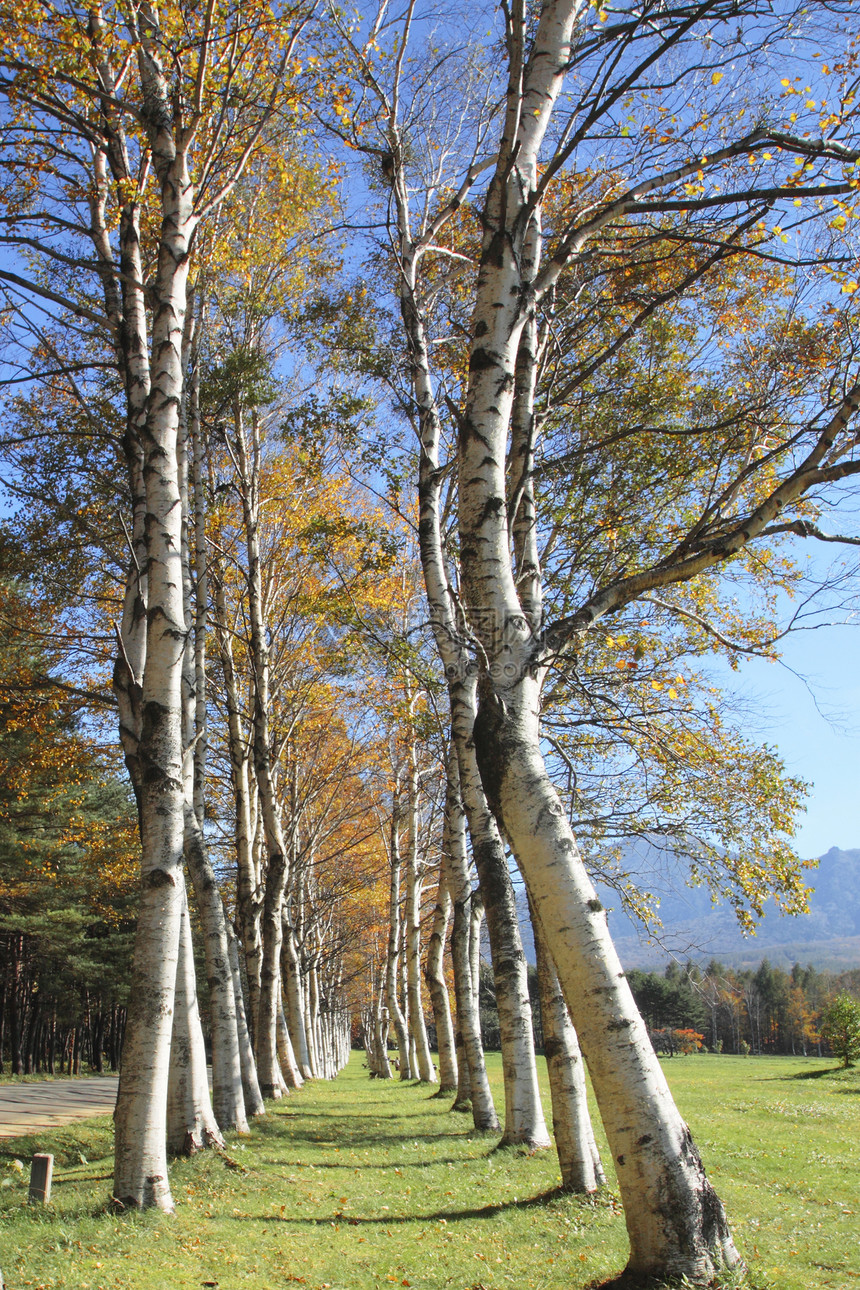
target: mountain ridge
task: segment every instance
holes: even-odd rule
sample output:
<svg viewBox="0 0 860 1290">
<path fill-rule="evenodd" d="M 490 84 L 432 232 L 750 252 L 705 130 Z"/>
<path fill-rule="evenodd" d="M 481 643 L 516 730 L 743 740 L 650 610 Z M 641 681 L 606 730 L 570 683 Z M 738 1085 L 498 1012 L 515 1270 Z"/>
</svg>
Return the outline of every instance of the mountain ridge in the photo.
<svg viewBox="0 0 860 1290">
<path fill-rule="evenodd" d="M 685 885 L 682 864 L 651 843 L 637 844 L 635 859 L 646 886 L 659 899 L 659 913 L 664 926 L 651 939 L 641 925 L 622 909 L 620 896 L 611 888 L 597 882 L 597 893 L 608 912 L 610 933 L 625 969 L 662 967 L 670 957 L 705 964 L 713 957 L 731 968 L 755 967 L 766 957 L 773 966 L 789 969 L 795 962 L 837 972 L 860 966 L 860 849 L 831 848 L 819 858 L 818 868 L 810 870 L 806 883 L 812 890 L 809 913 L 795 916 L 781 914 L 772 901 L 768 901 L 754 937 L 742 934 L 730 905 L 713 905 L 706 888 Z M 524 945 L 529 962 L 534 962 L 533 942 L 527 916 L 522 920 Z"/>
</svg>

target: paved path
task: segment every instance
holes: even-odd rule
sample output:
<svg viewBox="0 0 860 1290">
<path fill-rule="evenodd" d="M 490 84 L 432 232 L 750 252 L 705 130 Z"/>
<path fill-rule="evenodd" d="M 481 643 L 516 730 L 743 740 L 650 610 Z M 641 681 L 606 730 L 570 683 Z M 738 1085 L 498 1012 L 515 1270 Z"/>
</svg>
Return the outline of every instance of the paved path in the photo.
<svg viewBox="0 0 860 1290">
<path fill-rule="evenodd" d="M 31 1134 L 42 1129 L 63 1125 L 73 1121 L 113 1113 L 117 1093 L 118 1076 L 108 1076 L 14 1084 L 0 1084 L 0 1139 Z"/>
</svg>

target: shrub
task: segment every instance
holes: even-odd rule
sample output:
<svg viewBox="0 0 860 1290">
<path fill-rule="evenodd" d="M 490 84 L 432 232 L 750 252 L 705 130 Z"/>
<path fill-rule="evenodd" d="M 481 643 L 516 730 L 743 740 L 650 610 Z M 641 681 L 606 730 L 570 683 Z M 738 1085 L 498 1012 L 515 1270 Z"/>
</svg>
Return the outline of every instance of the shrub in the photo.
<svg viewBox="0 0 860 1290">
<path fill-rule="evenodd" d="M 835 1056 L 841 1059 L 843 1066 L 848 1067 L 860 1058 L 860 1001 L 843 992 L 834 999 L 825 1010 L 821 1026 L 821 1034 L 826 1040 Z"/>
</svg>

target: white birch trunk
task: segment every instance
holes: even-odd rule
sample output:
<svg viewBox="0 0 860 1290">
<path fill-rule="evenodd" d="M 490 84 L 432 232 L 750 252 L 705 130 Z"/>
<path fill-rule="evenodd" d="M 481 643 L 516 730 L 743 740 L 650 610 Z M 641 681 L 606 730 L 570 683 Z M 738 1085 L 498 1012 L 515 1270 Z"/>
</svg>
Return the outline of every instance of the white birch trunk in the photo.
<svg viewBox="0 0 860 1290">
<path fill-rule="evenodd" d="M 180 444 L 180 474 L 183 503 L 183 583 L 187 637 L 183 671 L 185 769 L 185 859 L 192 878 L 202 928 L 210 1006 L 214 1111 L 221 1130 L 248 1131 L 243 1095 L 235 1001 L 223 904 L 203 831 L 206 763 L 206 650 L 208 589 L 201 432 L 198 413 L 199 373 L 195 339 L 191 335 L 188 355 L 193 367 Z M 193 485 L 196 582 L 192 581 L 188 533 L 191 514 L 189 491 L 189 454 L 193 459 Z"/>
<path fill-rule="evenodd" d="M 454 1093 L 458 1087 L 458 1072 L 456 1046 L 448 990 L 444 972 L 444 955 L 448 928 L 451 916 L 452 904 L 448 883 L 448 867 L 443 844 L 443 851 L 432 930 L 428 943 L 425 967 L 425 977 L 432 1004 L 436 1031 L 439 1062 L 439 1095 Z"/>
<path fill-rule="evenodd" d="M 474 677 L 470 674 L 465 680 L 450 683 L 449 688 L 456 717 L 455 729 L 462 796 L 480 885 L 482 910 L 487 920 L 500 1029 L 505 1095 L 505 1125 L 501 1145 L 521 1144 L 533 1151 L 551 1146 L 540 1097 L 534 1041 L 527 963 L 521 940 L 514 890 L 499 830 L 488 805 L 480 780 L 471 730 L 474 719 Z"/>
<path fill-rule="evenodd" d="M 456 758 L 449 758 L 447 778 L 445 828 L 447 843 L 446 849 L 451 861 L 451 892 L 454 913 L 451 946 L 454 977 L 458 1036 L 462 1041 L 463 1059 L 460 1063 L 461 1074 L 455 1107 L 463 1107 L 464 1095 L 469 1097 L 475 1129 L 482 1132 L 496 1132 L 500 1130 L 487 1075 L 482 1044 L 476 992 L 473 979 L 470 939 L 473 900 L 466 856 L 466 826 L 460 798 Z"/>
<path fill-rule="evenodd" d="M 259 1083 L 251 1038 L 247 1025 L 240 969 L 238 940 L 228 920 L 227 927 L 229 956 L 236 1006 L 237 1030 L 238 1034 L 242 1083 L 246 1116 L 257 1117 L 265 1114 L 265 1106 Z"/>
<path fill-rule="evenodd" d="M 304 1006 L 300 959 L 295 941 L 295 934 L 290 920 L 288 907 L 286 902 L 283 912 L 283 931 L 282 964 L 284 968 L 284 984 L 286 999 L 286 1014 L 297 1066 L 304 1080 L 313 1078 L 304 1020 Z"/>
<path fill-rule="evenodd" d="M 282 999 L 282 1006 L 278 1009 L 277 1026 L 277 1054 L 284 1080 L 288 1088 L 297 1089 L 303 1086 L 304 1080 L 298 1068 Z"/>
<path fill-rule="evenodd" d="M 537 740 L 537 692 L 532 682 L 530 708 L 523 713 L 509 705 L 505 733 L 496 731 L 486 740 L 483 718 L 476 728 L 476 741 L 487 746 L 485 782 L 493 786 L 505 828 L 522 866 L 588 1064 L 617 1171 L 631 1245 L 629 1272 L 641 1277 L 676 1276 L 706 1283 L 720 1265 L 734 1266 L 739 1262 L 720 1202 L 709 1184 L 689 1130 L 679 1115 L 608 933 L 606 917 L 583 865 L 558 798 L 545 772 Z M 500 759 L 499 747 L 509 751 Z"/>
<path fill-rule="evenodd" d="M 382 987 L 377 994 L 374 984 L 374 1028 L 373 1035 L 377 1077 L 387 1079 L 393 1078 L 388 1055 L 388 1044 L 389 1024 L 388 1013 L 384 993 L 384 977 L 383 975 Z M 377 970 L 374 966 L 374 977 Z"/>
<path fill-rule="evenodd" d="M 401 1080 L 410 1079 L 409 1038 L 405 1020 L 398 998 L 401 930 L 400 901 L 401 874 L 402 862 L 399 843 L 399 800 L 395 792 L 390 829 L 389 854 L 390 869 L 389 910 L 389 932 L 386 965 L 386 997 L 389 1019 L 393 1020 L 398 1050 L 399 1071 Z"/>
<path fill-rule="evenodd" d="M 185 641 L 182 565 L 182 531 L 177 444 L 183 384 L 182 357 L 188 259 L 194 229 L 193 194 L 184 155 L 177 151 L 172 131 L 173 118 L 166 78 L 158 60 L 156 33 L 149 31 L 141 42 L 140 65 L 154 165 L 160 188 L 162 219 L 154 288 L 150 395 L 142 435 L 146 497 L 147 603 L 146 658 L 142 679 L 140 740 L 137 748 L 140 776 L 141 892 L 124 1052 L 115 1119 L 116 1129 L 114 1196 L 123 1206 L 173 1208 L 167 1176 L 166 1145 L 166 1102 L 176 970 L 184 888 L 182 873 L 184 822 L 181 673 Z"/>
<path fill-rule="evenodd" d="M 552 1098 L 553 1129 L 564 1191 L 591 1193 L 605 1182 L 589 1114 L 584 1066 L 578 1042 L 552 961 L 547 951 L 542 930 L 536 916 L 533 921 L 545 1053 Z"/>
<path fill-rule="evenodd" d="M 482 779 L 490 803 L 514 850 L 536 908 L 590 1071 L 617 1169 L 631 1244 L 630 1275 L 709 1282 L 722 1269 L 739 1263 L 721 1204 L 707 1180 L 689 1131 L 678 1114 L 611 943 L 602 911 L 543 763 L 539 740 L 540 652 L 528 601 L 521 603 L 511 558 L 506 463 L 521 338 L 533 312 L 532 284 L 540 251 L 537 192 L 539 156 L 557 96 L 561 92 L 580 6 L 577 0 L 549 0 L 542 6 L 527 62 L 524 11 L 511 11 L 508 43 L 513 55 L 502 143 L 483 212 L 483 247 L 473 316 L 468 393 L 460 437 L 459 472 L 460 547 L 464 596 L 484 653 L 474 737 Z"/>
<path fill-rule="evenodd" d="M 408 805 L 409 816 L 406 894 L 406 923 L 407 969 L 410 1031 L 414 1053 L 413 1072 L 423 1083 L 434 1083 L 436 1079 L 425 1023 L 421 983 L 420 944 L 420 905 L 422 890 L 418 852 L 418 777 L 413 744 L 410 750 Z"/>
<path fill-rule="evenodd" d="M 401 310 L 407 338 L 414 393 L 418 411 L 420 442 L 419 477 L 419 546 L 434 635 L 447 678 L 453 735 L 460 764 L 460 787 L 486 913 L 500 1025 L 505 1093 L 505 1126 L 502 1144 L 523 1144 L 534 1150 L 551 1145 L 539 1093 L 526 962 L 517 919 L 515 898 L 502 840 L 482 789 L 472 739 L 475 712 L 476 670 L 471 664 L 446 563 L 440 516 L 441 473 L 439 467 L 441 428 L 431 376 L 424 322 L 416 297 L 417 254 L 409 234 L 408 202 L 403 175 L 398 174 L 395 189 L 401 228 Z"/>
<path fill-rule="evenodd" d="M 170 1060 L 167 1109 L 167 1149 L 175 1154 L 191 1155 L 200 1149 L 213 1145 L 224 1146 L 211 1104 L 204 1042 L 198 1007 L 190 918 L 186 900 L 183 904 L 182 923 L 180 935 Z"/>
<path fill-rule="evenodd" d="M 254 845 L 254 813 L 252 807 L 253 790 L 249 763 L 251 736 L 244 730 L 235 668 L 223 575 L 220 567 L 216 581 L 215 620 L 227 715 L 227 741 L 230 760 L 234 806 L 234 833 L 237 867 L 237 908 L 248 987 L 248 1005 L 246 1021 L 253 1038 L 259 1006 L 262 947 L 261 921 L 263 898 L 263 885 Z"/>
<path fill-rule="evenodd" d="M 261 1090 L 265 1096 L 280 1097 L 285 1089 L 285 1081 L 277 1061 L 277 1032 L 281 990 L 280 965 L 282 938 L 282 907 L 288 876 L 288 857 L 274 784 L 270 729 L 269 657 L 265 630 L 259 532 L 260 426 L 255 412 L 251 417 L 251 453 L 249 459 L 241 412 L 237 407 L 235 447 L 240 470 L 247 565 L 248 610 L 251 632 L 251 657 L 254 680 L 254 761 L 267 856 L 262 923 L 263 952 L 260 979 L 259 1015 L 256 1020 L 255 1046 Z M 287 1073 L 288 1083 L 294 1086 L 301 1077 L 294 1063 Z"/>
</svg>

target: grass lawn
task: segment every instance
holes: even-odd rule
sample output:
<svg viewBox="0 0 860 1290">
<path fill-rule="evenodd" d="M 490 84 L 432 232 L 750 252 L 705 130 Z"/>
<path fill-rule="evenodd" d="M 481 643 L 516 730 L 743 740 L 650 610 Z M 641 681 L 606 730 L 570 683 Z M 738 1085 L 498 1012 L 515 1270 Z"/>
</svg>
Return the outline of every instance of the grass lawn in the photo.
<svg viewBox="0 0 860 1290">
<path fill-rule="evenodd" d="M 611 1190 L 595 1202 L 557 1195 L 558 1169 L 550 1151 L 528 1158 L 515 1150 L 493 1151 L 493 1141 L 472 1134 L 470 1117 L 453 1114 L 419 1085 L 370 1081 L 358 1053 L 336 1082 L 315 1084 L 276 1104 L 248 1139 L 228 1143 L 229 1160 L 207 1153 L 171 1166 L 176 1216 L 109 1214 L 112 1126 L 105 1119 L 0 1144 L 0 1264 L 8 1289 L 114 1290 L 307 1286 L 311 1290 L 362 1290 L 399 1285 L 425 1290 L 493 1290 L 497 1288 L 585 1290 L 620 1272 L 627 1254 L 623 1217 Z M 750 1268 L 750 1285 L 778 1290 L 860 1290 L 860 1072 L 834 1072 L 833 1063 L 812 1059 L 762 1059 L 699 1055 L 665 1062 L 681 1111 L 688 1119 Z M 26 1177 L 7 1169 L 13 1156 L 27 1161 L 37 1149 L 56 1155 L 53 1204 L 41 1209 L 26 1206 Z M 489 1058 L 501 1107 L 501 1061 Z"/>
</svg>

